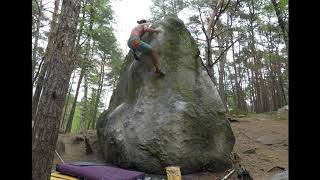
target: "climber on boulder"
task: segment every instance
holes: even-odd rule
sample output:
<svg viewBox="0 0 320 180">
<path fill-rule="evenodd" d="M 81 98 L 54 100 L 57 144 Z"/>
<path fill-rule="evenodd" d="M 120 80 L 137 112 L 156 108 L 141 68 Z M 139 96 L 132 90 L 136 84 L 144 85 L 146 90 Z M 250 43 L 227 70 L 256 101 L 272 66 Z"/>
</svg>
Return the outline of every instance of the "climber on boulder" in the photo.
<svg viewBox="0 0 320 180">
<path fill-rule="evenodd" d="M 155 73 L 157 73 L 161 76 L 162 76 L 166 75 L 160 70 L 159 65 L 159 61 L 158 59 L 156 50 L 152 46 L 145 42 L 141 40 L 141 38 L 145 32 L 153 32 L 158 33 L 162 31 L 158 28 L 156 29 L 149 28 L 146 20 L 142 19 L 143 20 L 137 21 L 138 25 L 132 29 L 128 43 L 129 48 L 133 50 L 135 59 L 139 60 L 139 59 L 135 53 L 136 49 L 137 50 L 147 53 L 151 53 L 153 62 L 153 66 L 154 65 L 156 69 Z"/>
</svg>

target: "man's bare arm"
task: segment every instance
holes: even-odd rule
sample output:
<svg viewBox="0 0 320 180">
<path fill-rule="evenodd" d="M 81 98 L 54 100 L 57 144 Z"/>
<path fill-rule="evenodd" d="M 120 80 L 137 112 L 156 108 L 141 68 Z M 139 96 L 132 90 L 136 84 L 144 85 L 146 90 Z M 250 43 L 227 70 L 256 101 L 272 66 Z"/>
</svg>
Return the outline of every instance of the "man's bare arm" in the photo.
<svg viewBox="0 0 320 180">
<path fill-rule="evenodd" d="M 145 25 L 144 27 L 144 31 L 147 32 L 157 32 L 158 33 L 162 31 L 158 28 L 154 29 L 153 28 L 149 28 L 149 27 Z"/>
</svg>

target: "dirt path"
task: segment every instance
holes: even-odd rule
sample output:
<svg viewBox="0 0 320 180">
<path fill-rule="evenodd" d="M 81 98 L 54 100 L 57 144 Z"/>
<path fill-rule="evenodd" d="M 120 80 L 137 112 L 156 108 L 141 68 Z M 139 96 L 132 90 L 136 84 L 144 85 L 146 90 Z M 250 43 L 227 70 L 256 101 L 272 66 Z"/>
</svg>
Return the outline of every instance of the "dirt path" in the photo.
<svg viewBox="0 0 320 180">
<path fill-rule="evenodd" d="M 254 180 L 264 180 L 270 179 L 271 176 L 283 170 L 281 168 L 288 169 L 288 120 L 277 120 L 274 115 L 262 114 L 252 114 L 242 118 L 237 118 L 238 122 L 231 122 L 231 126 L 233 130 L 236 140 L 234 151 L 235 156 L 239 158 L 240 164 L 244 166 L 247 169 Z M 77 143 L 74 140 L 76 136 L 71 134 L 59 134 L 59 140 L 63 141 L 65 145 L 65 153 L 62 155 L 65 162 L 83 161 L 98 162 L 104 162 L 98 151 L 96 132 L 94 131 L 89 131 L 88 134 L 90 142 L 93 147 L 94 153 L 90 155 L 86 155 L 85 150 L 85 146 L 83 142 Z M 214 174 L 205 172 L 196 174 L 183 176 L 183 180 L 208 180 L 221 179 L 226 173 Z M 166 179 L 165 176 L 147 175 L 147 177 L 152 177 L 152 180 L 157 180 Z M 53 163 L 58 164 L 62 163 L 56 157 Z"/>
<path fill-rule="evenodd" d="M 231 123 L 232 128 L 236 137 L 236 143 L 234 147 L 234 151 L 240 158 L 241 163 L 250 173 L 253 179 L 263 180 L 264 179 L 270 179 L 270 175 L 271 176 L 279 172 L 283 168 L 288 169 L 288 120 L 278 120 L 272 115 L 261 114 L 259 115 L 252 115 L 248 117 L 244 118 L 240 118 L 238 122 Z"/>
</svg>

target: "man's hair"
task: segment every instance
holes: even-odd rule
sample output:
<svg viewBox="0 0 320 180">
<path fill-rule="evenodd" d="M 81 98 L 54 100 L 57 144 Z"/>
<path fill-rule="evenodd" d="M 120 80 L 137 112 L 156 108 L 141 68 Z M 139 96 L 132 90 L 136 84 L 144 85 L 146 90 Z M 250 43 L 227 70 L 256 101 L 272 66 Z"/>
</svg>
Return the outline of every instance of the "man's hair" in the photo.
<svg viewBox="0 0 320 180">
<path fill-rule="evenodd" d="M 137 21 L 138 24 L 146 23 L 147 21 L 144 19 Z"/>
</svg>

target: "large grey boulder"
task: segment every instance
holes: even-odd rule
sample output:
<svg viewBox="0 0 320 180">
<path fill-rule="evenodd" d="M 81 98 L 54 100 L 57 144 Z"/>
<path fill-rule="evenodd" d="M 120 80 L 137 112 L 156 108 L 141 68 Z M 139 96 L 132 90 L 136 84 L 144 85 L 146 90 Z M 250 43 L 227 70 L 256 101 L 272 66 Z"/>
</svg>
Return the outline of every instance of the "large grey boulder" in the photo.
<svg viewBox="0 0 320 180">
<path fill-rule="evenodd" d="M 235 140 L 231 127 L 224 114 L 225 110 L 217 91 L 202 65 L 197 46 L 183 22 L 179 18 L 167 17 L 157 25 L 164 31 L 159 34 L 145 34 L 143 39 L 157 49 L 162 70 L 167 73 L 164 79 L 155 74 L 151 61 L 150 55 L 141 54 L 141 61 L 136 61 L 130 52 L 126 57 L 117 87 L 113 93 L 108 110 L 102 113 L 97 124 L 98 139 L 106 161 L 124 168 L 134 169 L 152 174 L 165 174 L 164 168 L 169 165 L 180 166 L 182 174 L 197 172 L 206 170 L 219 171 L 231 167 L 229 156 L 233 148 Z"/>
</svg>

